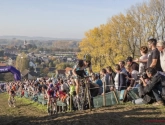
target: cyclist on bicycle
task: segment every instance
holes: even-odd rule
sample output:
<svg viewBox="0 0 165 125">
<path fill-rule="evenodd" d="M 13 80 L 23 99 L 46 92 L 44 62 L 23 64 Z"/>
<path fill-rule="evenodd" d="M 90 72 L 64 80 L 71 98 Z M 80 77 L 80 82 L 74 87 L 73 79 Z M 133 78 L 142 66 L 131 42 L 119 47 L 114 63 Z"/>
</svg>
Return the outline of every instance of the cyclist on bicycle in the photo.
<svg viewBox="0 0 165 125">
<path fill-rule="evenodd" d="M 48 113 L 50 113 L 49 106 L 50 106 L 51 98 L 54 98 L 55 100 L 55 88 L 52 82 L 52 80 L 49 80 L 49 83 L 47 91 L 47 96 L 48 100 L 47 105 L 47 109 Z"/>
<path fill-rule="evenodd" d="M 79 60 L 78 62 L 74 67 L 72 71 L 75 79 L 76 87 L 76 93 L 78 97 L 80 83 L 79 79 L 79 75 L 80 77 L 84 77 L 84 76 L 89 74 L 90 73 L 92 73 L 91 58 L 92 57 L 88 54 L 86 54 L 85 56 L 84 54 L 84 59 L 83 60 Z M 89 68 L 89 73 L 86 72 L 85 70 L 87 70 L 85 69 Z"/>
<path fill-rule="evenodd" d="M 15 108 L 15 100 L 14 96 L 15 98 L 15 93 L 16 89 L 14 85 L 13 85 L 9 92 L 9 94 L 8 103 L 10 108 L 12 104 Z"/>
</svg>

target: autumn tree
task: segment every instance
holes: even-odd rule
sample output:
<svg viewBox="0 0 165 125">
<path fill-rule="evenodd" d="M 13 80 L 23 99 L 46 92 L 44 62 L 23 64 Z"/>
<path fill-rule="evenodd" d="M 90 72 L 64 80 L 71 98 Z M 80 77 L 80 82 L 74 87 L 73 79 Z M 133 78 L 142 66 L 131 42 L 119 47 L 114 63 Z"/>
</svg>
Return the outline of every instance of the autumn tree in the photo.
<svg viewBox="0 0 165 125">
<path fill-rule="evenodd" d="M 133 6 L 125 12 L 127 13 L 125 14 L 121 13 L 110 18 L 109 18 L 108 22 L 92 29 L 91 29 L 85 33 L 85 37 L 82 40 L 79 45 L 80 51 L 78 54 L 78 58 L 81 59 L 83 58 L 83 55 L 88 53 L 91 54 L 92 58 L 92 62 L 93 70 L 97 72 L 101 70 L 104 67 L 110 65 L 112 66 L 122 60 L 125 60 L 127 56 L 131 56 L 134 58 L 139 57 L 140 53 L 139 48 L 143 45 L 147 45 L 147 41 L 150 37 L 151 38 L 163 39 L 165 34 L 165 1 L 163 0 L 151 0 L 147 3 L 143 3 Z"/>
<path fill-rule="evenodd" d="M 29 60 L 26 54 L 25 53 L 21 53 L 21 54 L 17 56 L 16 61 L 16 68 L 22 72 L 23 71 L 26 69 L 28 69 L 29 65 Z"/>
<path fill-rule="evenodd" d="M 14 81 L 14 77 L 12 73 L 5 73 L 4 76 L 4 81 Z"/>
<path fill-rule="evenodd" d="M 47 76 L 48 72 L 49 72 L 49 68 L 47 67 L 45 67 L 42 71 L 43 74 Z"/>
<path fill-rule="evenodd" d="M 56 65 L 56 69 L 58 70 L 65 69 L 67 67 L 73 67 L 73 64 L 71 63 L 60 63 Z"/>
</svg>

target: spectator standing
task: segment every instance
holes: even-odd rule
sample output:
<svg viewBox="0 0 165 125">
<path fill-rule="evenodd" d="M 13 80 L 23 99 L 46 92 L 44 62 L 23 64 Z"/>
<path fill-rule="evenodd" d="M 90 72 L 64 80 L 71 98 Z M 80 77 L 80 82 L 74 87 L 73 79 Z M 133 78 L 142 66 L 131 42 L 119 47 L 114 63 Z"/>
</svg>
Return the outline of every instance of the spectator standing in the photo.
<svg viewBox="0 0 165 125">
<path fill-rule="evenodd" d="M 165 41 L 161 40 L 158 40 L 157 45 L 157 49 L 159 50 L 160 54 L 160 61 L 161 67 L 164 73 L 165 73 Z"/>
<path fill-rule="evenodd" d="M 119 91 L 123 90 L 127 88 L 126 83 L 126 73 L 125 75 L 122 71 L 121 73 L 121 69 L 119 65 L 117 63 L 115 66 L 116 75 L 114 79 L 115 83 L 115 89 Z"/>
<path fill-rule="evenodd" d="M 94 83 L 96 83 L 99 87 L 99 95 L 102 94 L 103 90 L 102 84 L 103 85 L 102 81 L 100 80 L 98 75 L 96 73 L 95 75 L 95 79 Z"/>
<path fill-rule="evenodd" d="M 126 74 L 127 74 L 127 72 L 125 68 L 125 62 L 124 61 L 120 61 L 119 64 L 121 69 L 121 73 L 122 72 Z"/>
<path fill-rule="evenodd" d="M 156 49 L 157 40 L 155 39 L 149 39 L 148 42 L 148 46 L 151 51 L 150 52 L 148 55 L 147 68 L 150 67 L 154 68 L 158 71 L 162 71 L 160 63 L 160 54 L 157 48 Z"/>
<path fill-rule="evenodd" d="M 129 65 L 130 65 L 132 70 L 140 71 L 139 70 L 139 65 L 135 62 L 133 62 L 133 58 L 131 57 L 127 57 L 126 61 L 128 66 Z"/>
<path fill-rule="evenodd" d="M 110 85 L 109 87 L 110 84 L 109 79 L 109 75 L 106 70 L 106 69 L 103 68 L 100 72 L 100 73 L 102 76 L 102 83 L 105 83 L 105 92 L 109 92 L 110 90 Z M 104 86 L 103 89 L 104 91 Z"/>
<path fill-rule="evenodd" d="M 140 48 L 140 52 L 142 56 L 138 59 L 134 60 L 135 62 L 139 62 L 139 73 L 141 74 L 146 71 L 144 70 L 147 68 L 148 54 L 147 56 L 148 50 L 149 49 L 145 46 L 143 46 Z"/>
<path fill-rule="evenodd" d="M 106 67 L 106 70 L 109 75 L 109 80 L 111 87 L 110 85 L 110 90 L 113 91 L 114 89 L 114 83 L 115 83 L 114 79 L 116 75 L 116 74 L 110 66 Z"/>
</svg>

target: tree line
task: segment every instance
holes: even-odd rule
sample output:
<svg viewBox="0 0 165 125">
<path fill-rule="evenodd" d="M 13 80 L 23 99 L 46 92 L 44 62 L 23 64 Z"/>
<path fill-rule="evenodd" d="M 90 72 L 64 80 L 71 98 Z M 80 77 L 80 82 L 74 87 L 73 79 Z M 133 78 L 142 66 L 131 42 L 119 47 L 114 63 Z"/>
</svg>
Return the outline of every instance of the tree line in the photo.
<svg viewBox="0 0 165 125">
<path fill-rule="evenodd" d="M 110 65 L 112 65 L 119 61 L 124 60 L 125 60 L 127 56 L 132 56 L 133 58 L 139 56 L 140 54 L 139 52 L 139 48 L 143 45 L 147 45 L 147 40 L 151 38 L 162 39 L 164 38 L 165 32 L 165 0 L 150 0 L 149 2 L 145 2 L 131 7 L 131 8 L 127 10 L 125 14 L 121 13 L 117 15 L 111 17 L 106 24 L 103 24 L 98 27 L 91 29 L 85 33 L 85 38 L 80 42 L 79 47 L 81 52 L 78 55 L 79 58 L 82 58 L 84 54 L 89 53 L 91 54 L 92 58 L 92 64 L 94 71 L 98 71 L 103 67 Z"/>
</svg>

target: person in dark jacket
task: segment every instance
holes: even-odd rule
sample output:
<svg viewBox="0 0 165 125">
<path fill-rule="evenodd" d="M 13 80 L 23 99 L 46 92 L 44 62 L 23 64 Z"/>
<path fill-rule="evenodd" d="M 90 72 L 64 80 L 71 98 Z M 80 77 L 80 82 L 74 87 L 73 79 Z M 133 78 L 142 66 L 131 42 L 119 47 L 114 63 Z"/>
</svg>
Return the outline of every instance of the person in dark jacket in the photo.
<svg viewBox="0 0 165 125">
<path fill-rule="evenodd" d="M 140 79 L 142 82 L 140 88 L 141 91 L 143 96 L 145 96 L 147 94 L 152 92 L 157 102 L 156 101 L 155 105 L 164 105 L 163 100 L 163 95 L 165 95 L 164 91 L 165 87 L 164 84 L 165 80 L 165 76 L 164 76 L 158 72 L 157 71 L 155 68 L 150 67 L 146 69 L 146 73 L 148 77 L 150 80 L 149 84 L 146 83 L 143 78 L 140 78 Z"/>
<path fill-rule="evenodd" d="M 110 89 L 112 92 L 114 89 L 114 79 L 116 74 L 111 67 L 112 66 L 108 66 L 107 68 L 106 66 L 106 70 L 109 75 L 109 81 L 111 86 Z"/>
<path fill-rule="evenodd" d="M 108 92 L 110 91 L 110 84 L 109 79 L 109 75 L 104 67 L 100 72 L 101 76 L 102 74 L 102 80 L 101 78 L 103 85 L 103 91 Z M 105 82 L 105 87 L 104 85 Z M 104 89 L 105 89 L 105 90 L 104 91 Z"/>
<path fill-rule="evenodd" d="M 119 64 L 122 72 L 126 74 L 127 74 L 127 72 L 125 66 L 125 62 L 123 61 L 119 61 Z"/>
<path fill-rule="evenodd" d="M 140 71 L 139 70 L 139 64 L 138 64 L 135 62 L 133 62 L 133 58 L 131 57 L 127 57 L 126 61 L 128 66 L 129 65 L 130 65 L 132 70 Z"/>
<path fill-rule="evenodd" d="M 126 81 L 126 74 L 122 72 L 121 71 L 120 65 L 116 64 L 115 67 L 116 75 L 114 79 L 115 83 L 114 82 L 116 90 L 120 91 L 126 89 L 127 88 Z"/>
</svg>

